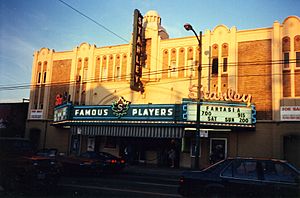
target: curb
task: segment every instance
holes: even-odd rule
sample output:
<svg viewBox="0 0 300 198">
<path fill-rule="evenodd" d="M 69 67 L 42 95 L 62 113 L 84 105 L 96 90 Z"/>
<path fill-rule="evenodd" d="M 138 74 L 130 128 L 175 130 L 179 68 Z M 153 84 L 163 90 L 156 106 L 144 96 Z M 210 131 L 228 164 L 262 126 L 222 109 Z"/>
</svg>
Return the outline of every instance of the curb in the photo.
<svg viewBox="0 0 300 198">
<path fill-rule="evenodd" d="M 183 171 L 188 170 L 186 169 L 180 169 L 174 168 L 176 169 L 166 168 L 161 168 L 153 166 L 145 166 L 147 167 L 139 166 L 128 166 L 122 171 L 125 173 L 132 174 L 149 175 L 163 175 L 175 177 L 179 177 Z"/>
</svg>

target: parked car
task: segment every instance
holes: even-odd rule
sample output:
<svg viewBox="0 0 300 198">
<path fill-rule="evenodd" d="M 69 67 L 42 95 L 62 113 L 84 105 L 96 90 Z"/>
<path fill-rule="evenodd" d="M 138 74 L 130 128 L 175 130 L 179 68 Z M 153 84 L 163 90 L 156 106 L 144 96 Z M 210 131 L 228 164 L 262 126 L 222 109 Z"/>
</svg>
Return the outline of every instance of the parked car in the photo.
<svg viewBox="0 0 300 198">
<path fill-rule="evenodd" d="M 36 155 L 32 145 L 28 139 L 20 138 L 4 138 L 0 137 L 0 184 L 6 191 L 13 190 L 32 191 L 41 189 L 48 190 L 55 188 L 60 177 L 60 169 L 55 159 L 50 158 L 45 156 L 40 156 Z"/>
<path fill-rule="evenodd" d="M 121 158 L 106 152 L 99 152 L 95 154 L 101 159 L 103 160 L 103 164 L 104 170 L 113 171 L 119 171 L 125 168 L 126 163 L 125 159 Z"/>
<path fill-rule="evenodd" d="M 270 159 L 244 158 L 228 158 L 217 163 L 201 171 L 187 171 L 183 172 L 180 178 L 178 192 L 184 196 L 191 196 L 195 195 L 198 197 L 204 196 L 205 197 L 209 196 L 220 197 L 232 197 L 230 196 L 244 197 L 299 197 L 300 188 L 299 187 L 300 178 L 298 169 L 297 169 L 286 161 Z"/>
<path fill-rule="evenodd" d="M 68 174 L 77 173 L 83 173 L 94 174 L 98 175 L 104 172 L 104 171 L 108 171 L 113 170 L 118 171 L 124 168 L 125 166 L 125 160 L 123 159 L 108 153 L 104 152 L 87 151 L 87 152 L 82 153 L 78 156 L 70 156 L 60 157 L 58 158 L 60 162 L 62 165 L 64 172 Z"/>
<path fill-rule="evenodd" d="M 62 169 L 64 174 L 93 174 L 98 175 L 102 173 L 103 171 L 103 163 L 101 159 L 99 159 L 91 153 L 85 152 L 87 153 L 83 153 L 78 156 L 74 155 L 64 156 L 57 156 L 57 159 L 60 163 L 62 165 Z"/>
<path fill-rule="evenodd" d="M 58 150 L 54 148 L 49 148 L 51 149 L 46 148 L 45 149 L 41 149 L 36 152 L 36 155 L 41 156 L 49 157 L 52 158 L 56 158 L 57 154 L 58 154 Z"/>
</svg>

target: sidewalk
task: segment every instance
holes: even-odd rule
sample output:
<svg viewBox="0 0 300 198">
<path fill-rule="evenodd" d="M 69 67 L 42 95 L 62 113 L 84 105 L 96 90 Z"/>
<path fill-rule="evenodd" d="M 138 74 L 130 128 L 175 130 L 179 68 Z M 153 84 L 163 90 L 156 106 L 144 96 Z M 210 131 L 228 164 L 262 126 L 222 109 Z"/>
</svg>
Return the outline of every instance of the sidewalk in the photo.
<svg viewBox="0 0 300 198">
<path fill-rule="evenodd" d="M 171 177 L 175 178 L 179 178 L 182 172 L 187 170 L 191 170 L 192 169 L 184 168 L 176 168 L 162 167 L 158 167 L 155 165 L 128 165 L 123 171 L 124 173 L 142 175 L 159 175 Z"/>
</svg>

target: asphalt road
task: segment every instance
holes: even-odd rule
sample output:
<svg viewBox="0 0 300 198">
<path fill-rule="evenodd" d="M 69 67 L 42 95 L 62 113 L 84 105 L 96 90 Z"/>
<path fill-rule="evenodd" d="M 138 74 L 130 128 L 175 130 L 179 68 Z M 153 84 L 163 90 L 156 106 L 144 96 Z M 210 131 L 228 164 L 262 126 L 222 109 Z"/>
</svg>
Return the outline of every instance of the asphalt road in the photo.
<svg viewBox="0 0 300 198">
<path fill-rule="evenodd" d="M 100 176 L 86 175 L 79 175 L 63 176 L 60 181 L 57 190 L 46 194 L 42 192 L 37 195 L 35 194 L 29 194 L 13 193 L 5 194 L 5 197 L 77 197 L 101 197 L 118 198 L 116 197 L 124 198 L 128 197 L 133 198 L 145 197 L 146 198 L 168 198 L 182 197 L 177 193 L 178 181 L 180 170 L 159 169 L 155 168 L 153 169 L 145 168 L 131 167 L 118 174 L 107 173 Z"/>
</svg>

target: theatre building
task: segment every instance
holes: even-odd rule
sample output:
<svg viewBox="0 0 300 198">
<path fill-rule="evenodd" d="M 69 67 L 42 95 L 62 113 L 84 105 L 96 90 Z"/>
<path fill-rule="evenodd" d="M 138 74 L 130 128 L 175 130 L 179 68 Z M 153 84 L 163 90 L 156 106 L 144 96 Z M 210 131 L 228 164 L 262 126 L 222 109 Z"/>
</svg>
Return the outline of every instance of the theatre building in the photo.
<svg viewBox="0 0 300 198">
<path fill-rule="evenodd" d="M 122 45 L 98 47 L 92 44 L 84 43 L 68 51 L 57 52 L 46 47 L 34 52 L 28 117 L 26 129 L 26 136 L 36 140 L 40 148 L 56 148 L 68 154 L 79 154 L 88 150 L 105 151 L 117 155 L 131 154 L 127 159 L 132 163 L 140 163 L 155 164 L 159 166 L 170 166 L 169 151 L 175 149 L 175 167 L 193 167 L 197 142 L 196 133 L 199 137 L 199 161 L 201 167 L 206 167 L 211 163 L 226 157 L 238 156 L 286 159 L 300 167 L 300 20 L 298 16 L 290 16 L 281 22 L 270 23 L 270 27 L 246 30 L 239 30 L 235 27 L 217 26 L 213 29 L 204 31 L 202 37 L 202 45 L 199 50 L 198 40 L 192 32 L 187 32 L 188 37 L 170 38 L 166 29 L 162 27 L 161 18 L 156 11 L 150 11 L 143 15 L 136 10 L 134 15 L 133 36 L 130 42 Z M 197 95 L 199 77 L 201 81 L 201 99 L 199 112 L 197 110 Z M 201 76 L 198 72 L 199 60 L 201 60 Z M 202 28 L 193 23 L 195 30 Z M 199 113 L 200 121 L 196 121 Z M 177 25 L 183 28 L 183 24 Z"/>
</svg>

